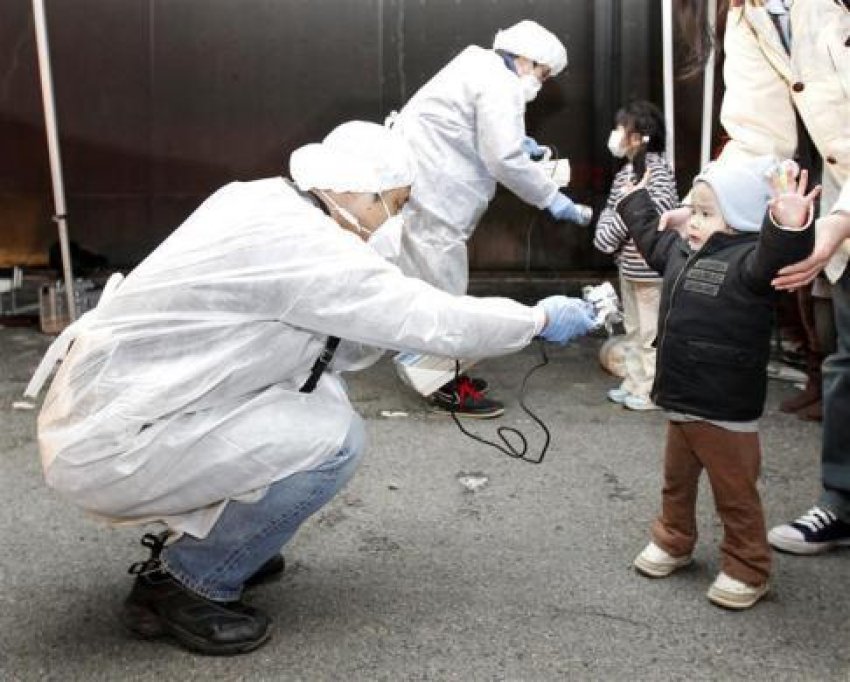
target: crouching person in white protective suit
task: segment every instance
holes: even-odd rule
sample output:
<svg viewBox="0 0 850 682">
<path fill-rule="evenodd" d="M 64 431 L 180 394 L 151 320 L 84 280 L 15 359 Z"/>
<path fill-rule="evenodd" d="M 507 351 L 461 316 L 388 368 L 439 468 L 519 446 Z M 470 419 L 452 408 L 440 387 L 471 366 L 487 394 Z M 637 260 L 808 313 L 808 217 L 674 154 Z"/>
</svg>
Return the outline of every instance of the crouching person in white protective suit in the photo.
<svg viewBox="0 0 850 682">
<path fill-rule="evenodd" d="M 281 550 L 304 520 L 326 504 L 351 477 L 365 448 L 364 427 L 350 404 L 339 373 L 369 366 L 381 355 L 373 348 L 406 349 L 452 357 L 498 355 L 520 350 L 537 335 L 563 344 L 592 325 L 585 302 L 558 296 L 530 308 L 507 299 L 453 296 L 407 276 L 377 254 L 373 246 L 392 244 L 399 234 L 398 219 L 415 176 L 407 146 L 397 135 L 377 124 L 353 122 L 338 127 L 321 143 L 294 151 L 290 163 L 294 184 L 280 177 L 229 184 L 214 194 L 120 284 L 113 280 L 97 308 L 68 329 L 52 346 L 26 392 L 32 396 L 67 349 L 39 416 L 38 433 L 46 481 L 72 503 L 109 522 L 127 524 L 163 523 L 169 532 L 143 538 L 154 556 L 132 568 L 137 577 L 124 609 L 125 624 L 142 636 L 170 635 L 188 649 L 216 655 L 248 651 L 268 640 L 268 615 L 239 601 L 244 588 L 283 569 Z"/>
<path fill-rule="evenodd" d="M 567 65 L 566 48 L 556 36 L 535 22 L 525 20 L 496 34 L 492 50 L 470 45 L 427 82 L 390 122 L 407 139 L 414 154 L 417 176 L 405 214 L 405 231 L 398 263 L 405 273 L 413 274 L 450 293 L 466 294 L 468 279 L 467 243 L 494 196 L 498 182 L 531 206 L 548 210 L 553 217 L 587 226 L 593 216 L 590 207 L 574 204 L 544 166 L 532 160 L 551 152 L 526 135 L 525 118 L 526 104 L 534 99 L 545 81 L 559 74 Z M 435 407 L 469 417 L 496 417 L 503 413 L 502 404 L 482 394 L 487 382 L 462 376 L 459 385 L 452 381 L 431 396 Z"/>
</svg>

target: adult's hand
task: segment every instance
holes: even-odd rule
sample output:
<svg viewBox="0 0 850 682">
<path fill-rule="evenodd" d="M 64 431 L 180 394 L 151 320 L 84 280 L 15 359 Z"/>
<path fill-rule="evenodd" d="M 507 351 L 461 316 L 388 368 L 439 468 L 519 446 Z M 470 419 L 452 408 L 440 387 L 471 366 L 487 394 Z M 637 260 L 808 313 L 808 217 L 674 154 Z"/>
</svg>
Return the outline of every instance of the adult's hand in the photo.
<svg viewBox="0 0 850 682">
<path fill-rule="evenodd" d="M 557 192 L 554 196 L 547 209 L 554 219 L 561 221 L 570 221 L 582 226 L 586 226 L 591 222 L 593 215 L 592 208 L 588 206 L 574 203 L 571 199 L 561 192 Z"/>
<path fill-rule="evenodd" d="M 529 155 L 532 160 L 537 161 L 541 160 L 545 161 L 551 158 L 551 151 L 548 147 L 541 145 L 533 138 L 527 135 L 523 140 L 521 147 L 524 152 Z"/>
<path fill-rule="evenodd" d="M 688 206 L 683 206 L 678 208 L 669 210 L 663 213 L 659 219 L 658 230 L 661 231 L 668 229 L 674 230 L 683 235 L 693 210 Z"/>
<path fill-rule="evenodd" d="M 812 254 L 804 260 L 781 269 L 772 284 L 777 290 L 794 290 L 811 282 L 823 269 L 844 241 L 850 237 L 850 214 L 842 212 L 836 212 L 818 220 L 815 225 L 815 244 Z"/>
<path fill-rule="evenodd" d="M 540 335 L 545 340 L 562 345 L 567 344 L 570 340 L 588 333 L 594 326 L 594 308 L 590 303 L 578 298 L 572 298 L 558 295 L 548 297 L 542 300 L 538 304 L 544 311 L 546 322 Z"/>
</svg>

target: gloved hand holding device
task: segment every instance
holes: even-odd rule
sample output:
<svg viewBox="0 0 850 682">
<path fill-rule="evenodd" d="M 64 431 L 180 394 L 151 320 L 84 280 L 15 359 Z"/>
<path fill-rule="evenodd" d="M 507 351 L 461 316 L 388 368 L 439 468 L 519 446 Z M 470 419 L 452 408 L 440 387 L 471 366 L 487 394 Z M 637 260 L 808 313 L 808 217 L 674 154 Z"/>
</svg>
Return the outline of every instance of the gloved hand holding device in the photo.
<svg viewBox="0 0 850 682">
<path fill-rule="evenodd" d="M 564 345 L 573 339 L 588 333 L 595 325 L 595 311 L 593 305 L 579 298 L 572 298 L 560 295 L 546 297 L 537 304 L 543 311 L 546 317 L 546 322 L 539 335 L 547 341 Z"/>
<path fill-rule="evenodd" d="M 593 216 L 593 210 L 588 206 L 574 203 L 571 199 L 561 192 L 558 192 L 554 197 L 547 208 L 552 217 L 558 220 L 567 220 L 585 226 L 589 224 Z"/>
</svg>

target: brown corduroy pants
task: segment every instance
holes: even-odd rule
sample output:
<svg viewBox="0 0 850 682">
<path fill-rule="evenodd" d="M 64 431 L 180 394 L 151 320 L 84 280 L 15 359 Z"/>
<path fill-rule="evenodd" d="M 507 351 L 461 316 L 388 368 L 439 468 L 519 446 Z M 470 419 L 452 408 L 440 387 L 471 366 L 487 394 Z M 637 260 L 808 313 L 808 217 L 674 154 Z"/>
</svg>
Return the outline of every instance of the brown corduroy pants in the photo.
<svg viewBox="0 0 850 682">
<path fill-rule="evenodd" d="M 716 507 L 724 528 L 724 536 L 720 549 L 722 556 L 722 569 L 727 575 L 752 586 L 760 586 L 766 582 L 770 572 L 771 554 L 766 535 L 765 521 L 757 485 L 761 456 L 758 432 L 734 432 L 706 422 L 669 422 L 664 467 L 664 482 L 661 513 L 651 530 L 653 541 L 670 555 L 677 557 L 691 554 L 697 540 L 696 503 L 700 473 L 705 469 L 708 475 Z"/>
</svg>

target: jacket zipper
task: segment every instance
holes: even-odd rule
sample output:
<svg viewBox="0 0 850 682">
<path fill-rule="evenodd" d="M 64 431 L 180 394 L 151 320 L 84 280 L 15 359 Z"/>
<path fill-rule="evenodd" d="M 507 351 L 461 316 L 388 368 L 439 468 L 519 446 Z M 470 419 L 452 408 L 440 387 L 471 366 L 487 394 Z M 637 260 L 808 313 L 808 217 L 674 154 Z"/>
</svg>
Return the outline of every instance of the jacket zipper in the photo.
<svg viewBox="0 0 850 682">
<path fill-rule="evenodd" d="M 668 320 L 673 308 L 673 302 L 679 286 L 680 281 L 687 271 L 693 261 L 703 250 L 708 243 L 708 239 L 699 250 L 691 254 L 687 259 L 682 269 L 674 282 L 671 292 L 668 308 L 663 321 L 660 334 L 661 342 L 658 349 L 656 365 L 656 384 L 660 386 L 660 382 L 663 370 L 663 362 L 661 362 L 666 338 L 666 331 Z"/>
</svg>

